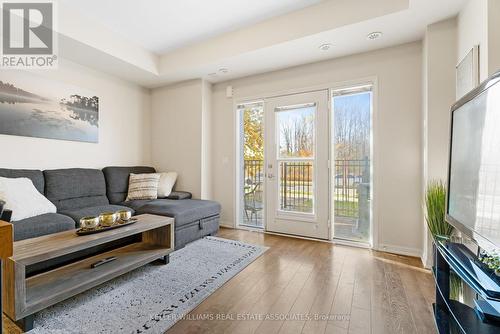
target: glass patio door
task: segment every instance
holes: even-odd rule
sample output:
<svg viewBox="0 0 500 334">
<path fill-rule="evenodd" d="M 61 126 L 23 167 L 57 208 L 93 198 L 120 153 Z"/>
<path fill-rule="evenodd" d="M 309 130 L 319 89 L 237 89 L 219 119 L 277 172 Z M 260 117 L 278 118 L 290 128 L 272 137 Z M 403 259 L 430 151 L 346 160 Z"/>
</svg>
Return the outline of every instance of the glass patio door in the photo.
<svg viewBox="0 0 500 334">
<path fill-rule="evenodd" d="M 238 165 L 239 169 L 239 184 L 238 188 L 239 192 L 240 208 L 238 225 L 242 226 L 258 228 L 263 228 L 265 223 L 264 218 L 265 203 L 264 198 L 265 175 L 264 166 L 264 103 L 261 101 L 239 104 L 237 108 L 239 123 L 239 152 L 240 160 Z"/>
<path fill-rule="evenodd" d="M 326 90 L 265 99 L 265 105 L 266 141 L 265 145 L 266 157 L 266 230 L 276 232 L 325 239 L 329 239 L 328 226 L 328 215 L 329 209 L 328 196 L 328 93 Z"/>
<path fill-rule="evenodd" d="M 372 85 L 364 85 L 345 89 L 333 90 L 332 95 L 332 132 L 331 146 L 333 151 L 332 176 L 332 198 L 334 230 L 333 229 L 334 238 L 370 244 L 372 237 L 371 233 L 372 227 L 372 168 Z"/>
</svg>

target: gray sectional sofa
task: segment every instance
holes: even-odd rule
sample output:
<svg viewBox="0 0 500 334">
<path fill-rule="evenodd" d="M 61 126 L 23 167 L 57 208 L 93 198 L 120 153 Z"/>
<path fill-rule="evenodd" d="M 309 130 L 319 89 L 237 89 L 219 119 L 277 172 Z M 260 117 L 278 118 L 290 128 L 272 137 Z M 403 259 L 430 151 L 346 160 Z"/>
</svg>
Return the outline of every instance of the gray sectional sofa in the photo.
<svg viewBox="0 0 500 334">
<path fill-rule="evenodd" d="M 46 196 L 57 208 L 57 213 L 51 213 L 12 222 L 14 227 L 14 237 L 16 241 L 78 228 L 80 218 L 91 215 L 98 215 L 103 212 L 126 209 L 136 214 L 143 214 L 147 213 L 173 217 L 175 221 L 175 249 L 180 248 L 190 242 L 208 235 L 215 235 L 219 229 L 220 208 L 219 203 L 213 201 L 190 199 L 168 199 L 126 201 L 128 189 L 129 173 L 154 173 L 155 169 L 151 167 L 140 167 L 107 167 L 102 170 L 77 168 L 71 169 L 45 170 L 0 169 L 0 177 L 16 178 L 25 177 L 30 178 L 38 191 Z"/>
</svg>

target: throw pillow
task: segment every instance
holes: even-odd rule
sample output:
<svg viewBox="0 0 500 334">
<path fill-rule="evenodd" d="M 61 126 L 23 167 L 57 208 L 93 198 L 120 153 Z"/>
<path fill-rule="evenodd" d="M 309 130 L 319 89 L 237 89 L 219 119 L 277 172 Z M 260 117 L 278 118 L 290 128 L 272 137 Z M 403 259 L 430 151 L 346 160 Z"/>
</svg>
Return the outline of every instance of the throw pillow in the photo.
<svg viewBox="0 0 500 334">
<path fill-rule="evenodd" d="M 35 187 L 29 178 L 8 178 L 0 177 L 0 199 L 6 202 L 4 209 L 12 210 L 11 221 L 17 221 L 43 214 L 56 212 L 56 206 L 41 194 Z"/>
<path fill-rule="evenodd" d="M 175 184 L 177 177 L 177 173 L 175 172 L 162 172 L 164 173 L 159 173 L 160 175 L 159 183 L 158 188 L 158 198 L 165 198 L 169 196 Z"/>
<path fill-rule="evenodd" d="M 129 182 L 128 195 L 126 200 L 135 200 L 144 199 L 148 200 L 157 199 L 158 195 L 158 186 L 160 175 L 155 173 L 137 174 L 133 174 L 131 173 L 129 177 Z"/>
</svg>

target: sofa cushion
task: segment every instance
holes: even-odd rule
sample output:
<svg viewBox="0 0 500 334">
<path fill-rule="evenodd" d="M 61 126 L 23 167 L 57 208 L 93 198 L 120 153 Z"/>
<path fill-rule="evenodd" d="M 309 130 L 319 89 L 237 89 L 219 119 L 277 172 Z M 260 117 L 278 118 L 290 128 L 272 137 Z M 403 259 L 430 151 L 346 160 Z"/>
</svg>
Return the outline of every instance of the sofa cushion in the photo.
<svg viewBox="0 0 500 334">
<path fill-rule="evenodd" d="M 157 201 L 160 203 L 165 199 L 159 199 L 155 200 L 131 200 L 119 203 L 119 205 L 123 205 L 131 208 L 135 210 L 137 210 L 141 207 L 147 204 L 153 203 Z M 190 199 L 192 198 L 192 194 L 188 192 L 178 192 L 174 191 L 169 195 L 167 199 L 172 200 L 183 200 Z"/>
<path fill-rule="evenodd" d="M 108 199 L 111 204 L 118 204 L 125 201 L 128 192 L 129 182 L 129 176 L 131 173 L 135 174 L 154 173 L 156 172 L 153 167 L 139 166 L 133 167 L 107 167 L 102 170 L 105 176 L 106 184 L 106 191 Z"/>
<path fill-rule="evenodd" d="M 25 177 L 30 179 L 37 190 L 42 194 L 44 194 L 44 188 L 45 184 L 43 172 L 40 170 L 13 169 L 6 169 L 0 168 L 0 177 L 13 178 L 21 178 Z"/>
<path fill-rule="evenodd" d="M 147 213 L 171 217 L 175 218 L 175 229 L 180 228 L 179 227 L 208 217 L 215 216 L 220 214 L 221 207 L 219 203 L 213 201 L 203 200 L 195 200 L 191 199 L 187 200 L 177 200 L 159 199 L 150 202 L 137 209 L 136 214 L 143 214 Z"/>
<path fill-rule="evenodd" d="M 45 235 L 75 229 L 76 227 L 74 220 L 67 216 L 55 213 L 49 213 L 41 215 L 17 221 L 12 222 L 14 230 L 14 239 L 15 241 L 42 236 Z"/>
<path fill-rule="evenodd" d="M 152 202 L 152 200 L 130 200 L 120 203 L 120 205 L 121 205 L 129 207 L 135 210 L 137 210 L 141 207 Z"/>
<path fill-rule="evenodd" d="M 102 206 L 96 206 L 83 208 L 74 210 L 63 211 L 60 213 L 72 218 L 76 224 L 77 227 L 79 227 L 79 222 L 81 218 L 88 216 L 97 216 L 102 213 L 107 212 L 114 212 L 122 210 L 126 210 L 131 211 L 133 215 L 135 211 L 131 208 L 123 206 L 115 205 L 104 205 Z"/>
<path fill-rule="evenodd" d="M 106 194 L 106 185 L 103 172 L 97 169 L 86 169 L 74 168 L 72 169 L 46 170 L 43 172 L 45 177 L 45 187 L 46 197 L 56 205 L 58 212 L 63 211 L 76 210 L 82 208 L 109 204 Z"/>
<path fill-rule="evenodd" d="M 172 191 L 167 198 L 168 199 L 174 200 L 178 200 L 191 199 L 192 197 L 192 193 L 184 191 Z"/>
</svg>

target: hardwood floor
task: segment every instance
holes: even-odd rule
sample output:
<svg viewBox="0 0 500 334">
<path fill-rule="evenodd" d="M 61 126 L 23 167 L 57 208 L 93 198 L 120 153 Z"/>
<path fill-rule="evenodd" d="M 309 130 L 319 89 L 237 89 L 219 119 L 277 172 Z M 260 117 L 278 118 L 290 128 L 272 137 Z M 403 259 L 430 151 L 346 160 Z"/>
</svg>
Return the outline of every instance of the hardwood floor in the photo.
<svg viewBox="0 0 500 334">
<path fill-rule="evenodd" d="M 436 333 L 431 305 L 434 300 L 433 280 L 429 271 L 422 269 L 420 259 L 319 242 L 239 230 L 221 229 L 218 236 L 271 247 L 268 251 L 204 301 L 184 319 L 172 327 L 166 334 L 189 333 L 336 333 L 404 333 Z"/>
<path fill-rule="evenodd" d="M 210 296 L 187 316 L 172 327 L 166 334 L 207 333 L 309 333 L 313 334 L 326 333 L 379 333 L 383 334 L 398 333 L 435 333 L 431 304 L 434 299 L 433 280 L 429 271 L 422 269 L 420 259 L 319 242 L 239 230 L 221 229 L 218 236 L 271 247 L 268 251 Z M 7 323 L 7 333 L 19 333 L 16 328 Z"/>
</svg>

